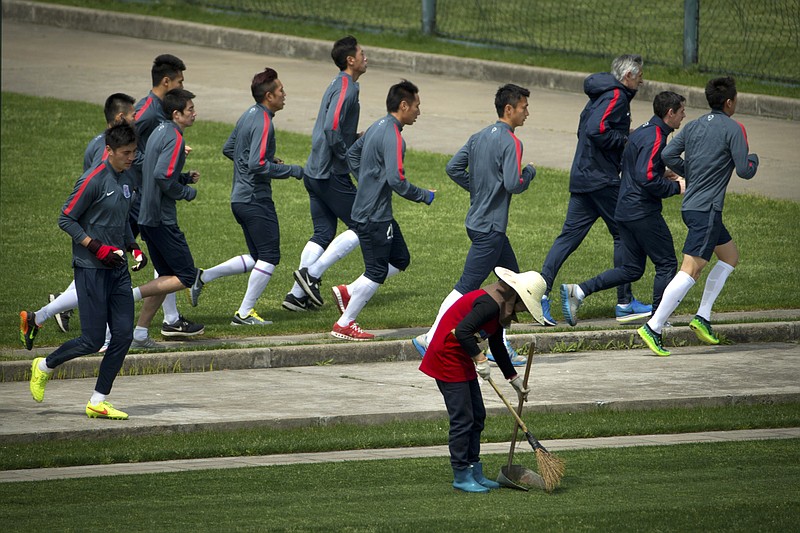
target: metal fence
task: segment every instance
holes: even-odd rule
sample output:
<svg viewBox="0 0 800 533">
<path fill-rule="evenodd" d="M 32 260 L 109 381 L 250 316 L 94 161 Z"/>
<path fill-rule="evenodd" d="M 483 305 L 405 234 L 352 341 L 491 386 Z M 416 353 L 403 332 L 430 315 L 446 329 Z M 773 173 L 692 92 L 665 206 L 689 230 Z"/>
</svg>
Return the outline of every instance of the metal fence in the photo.
<svg viewBox="0 0 800 533">
<path fill-rule="evenodd" d="M 649 63 L 678 67 L 684 66 L 687 55 L 683 45 L 687 41 L 697 47 L 689 51 L 690 66 L 701 71 L 723 72 L 796 85 L 800 84 L 800 0 L 340 0 L 190 0 L 193 4 L 242 13 L 250 13 L 340 27 L 344 30 L 387 31 L 402 33 L 429 33 L 446 39 L 528 50 L 562 52 L 587 56 L 611 58 L 621 53 L 641 53 Z M 686 8 L 697 15 L 697 19 L 684 21 Z M 685 34 L 684 26 L 697 30 L 694 36 Z"/>
</svg>

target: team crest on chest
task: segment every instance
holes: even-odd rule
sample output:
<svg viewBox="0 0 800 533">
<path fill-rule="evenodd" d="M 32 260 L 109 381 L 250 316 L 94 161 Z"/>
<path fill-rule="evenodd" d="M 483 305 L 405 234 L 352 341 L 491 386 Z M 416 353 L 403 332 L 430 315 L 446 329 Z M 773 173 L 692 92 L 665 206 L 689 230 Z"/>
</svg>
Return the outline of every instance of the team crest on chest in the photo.
<svg viewBox="0 0 800 533">
<path fill-rule="evenodd" d="M 131 196 L 131 192 L 129 186 L 126 184 L 124 184 L 123 187 L 123 196 L 127 199 L 129 199 Z"/>
</svg>

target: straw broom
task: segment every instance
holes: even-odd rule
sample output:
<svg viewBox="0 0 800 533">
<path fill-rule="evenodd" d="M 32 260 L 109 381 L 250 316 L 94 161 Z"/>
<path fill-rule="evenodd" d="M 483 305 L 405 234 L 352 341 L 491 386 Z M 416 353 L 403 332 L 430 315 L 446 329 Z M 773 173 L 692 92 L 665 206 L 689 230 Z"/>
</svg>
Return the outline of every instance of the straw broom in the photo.
<svg viewBox="0 0 800 533">
<path fill-rule="evenodd" d="M 529 432 L 524 422 L 519 416 L 491 378 L 489 376 L 488 381 L 505 405 L 515 418 L 517 423 L 524 433 L 529 443 L 536 454 L 537 463 L 540 474 L 545 483 L 545 488 L 548 492 L 552 492 L 559 484 L 565 472 L 565 466 L 564 461 L 551 453 Z"/>
</svg>

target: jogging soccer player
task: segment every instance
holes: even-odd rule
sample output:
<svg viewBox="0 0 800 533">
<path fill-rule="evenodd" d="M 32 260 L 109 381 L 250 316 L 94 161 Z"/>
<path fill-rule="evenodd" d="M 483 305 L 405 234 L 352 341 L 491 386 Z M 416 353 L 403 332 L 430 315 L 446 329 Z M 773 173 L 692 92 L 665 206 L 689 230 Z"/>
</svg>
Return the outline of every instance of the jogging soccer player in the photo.
<svg viewBox="0 0 800 533">
<path fill-rule="evenodd" d="M 408 267 L 410 260 L 410 254 L 398 224 L 393 218 L 392 207 L 393 191 L 409 200 L 431 205 L 436 191 L 418 188 L 407 180 L 404 168 L 405 142 L 401 134 L 403 127 L 414 123 L 420 113 L 420 100 L 418 88 L 411 82 L 404 80 L 390 87 L 386 102 L 388 114 L 373 124 L 348 150 L 348 160 L 351 171 L 356 175 L 359 185 L 351 214 L 361 247 L 366 271 L 349 286 L 341 285 L 334 288 L 347 297 L 339 306 L 342 315 L 333 326 L 331 336 L 347 340 L 360 341 L 372 339 L 374 335 L 362 330 L 356 322 L 357 316 L 385 280 Z"/>
<path fill-rule="evenodd" d="M 303 167 L 299 165 L 287 165 L 275 158 L 276 148 L 275 132 L 273 120 L 276 113 L 285 107 L 286 93 L 276 71 L 269 67 L 254 76 L 251 85 L 251 92 L 256 104 L 252 106 L 241 116 L 223 148 L 223 154 L 233 161 L 233 183 L 231 195 L 231 208 L 236 221 L 241 225 L 249 253 L 232 258 L 212 268 L 205 270 L 198 269 L 191 291 L 192 305 L 196 306 L 204 284 L 220 277 L 251 272 L 246 293 L 239 308 L 233 315 L 231 325 L 268 325 L 272 322 L 262 319 L 254 309 L 256 302 L 268 284 L 280 259 L 280 235 L 278 219 L 272 197 L 272 180 L 293 177 L 300 179 L 303 175 Z"/>
<path fill-rule="evenodd" d="M 78 305 L 78 299 L 74 279 L 63 292 L 49 295 L 49 303 L 35 312 L 21 311 L 21 325 L 20 338 L 28 350 L 32 349 L 34 339 L 40 327 L 51 317 L 55 318 L 59 328 L 63 332 L 68 332 L 70 320 L 74 310 Z M 106 98 L 104 105 L 104 115 L 108 128 L 121 123 L 134 124 L 134 107 L 135 99 L 127 94 L 115 93 Z M 84 172 L 106 160 L 109 154 L 106 147 L 105 130 L 92 139 L 85 149 L 83 167 Z M 140 260 L 131 269 L 138 270 L 145 266 L 146 262 L 145 256 L 139 255 Z M 133 240 L 131 245 L 139 246 Z"/>
<path fill-rule="evenodd" d="M 550 312 L 549 294 L 559 270 L 568 257 L 578 248 L 598 218 L 602 218 L 614 240 L 614 267 L 621 266 L 623 260 L 617 225 L 614 219 L 619 190 L 622 156 L 630 131 L 630 104 L 643 80 L 641 55 L 622 55 L 612 61 L 611 72 L 592 74 L 584 80 L 584 89 L 589 99 L 580 116 L 577 147 L 570 172 L 570 197 L 565 221 L 561 232 L 554 242 L 544 261 L 541 273 L 547 282 L 548 290 L 542 303 L 546 325 L 557 325 Z M 649 316 L 652 310 L 651 306 L 643 304 L 634 298 L 629 283 L 617 287 L 617 304 L 615 312 L 618 321 L 625 322 Z"/>
<path fill-rule="evenodd" d="M 638 330 L 638 334 L 656 355 L 667 356 L 671 353 L 663 347 L 662 327 L 697 280 L 714 253 L 718 259 L 707 278 L 703 295 L 697 313 L 689 325 L 701 341 L 713 345 L 719 344 L 719 339 L 713 332 L 710 321 L 712 306 L 739 260 L 738 250 L 722 219 L 722 213 L 726 190 L 734 169 L 740 178 L 751 179 L 757 172 L 759 162 L 758 155 L 750 153 L 745 127 L 730 117 L 736 112 L 737 96 L 735 80 L 729 76 L 710 80 L 705 89 L 706 98 L 711 111 L 686 125 L 661 153 L 665 164 L 686 179 L 686 188 L 682 204 L 682 217 L 688 231 L 683 249 L 683 258 L 680 270 L 665 289 L 661 304 L 650 320 Z"/>
<path fill-rule="evenodd" d="M 516 319 L 516 312 L 527 310 L 532 314 L 540 314 L 540 304 L 546 285 L 541 275 L 532 271 L 519 274 L 498 266 L 494 271 L 500 280 L 481 289 L 468 292 L 451 305 L 438 323 L 426 354 L 420 366 L 420 371 L 434 378 L 444 400 L 450 421 L 448 440 L 451 466 L 454 474 L 453 487 L 459 490 L 478 493 L 500 488 L 499 484 L 486 478 L 480 458 L 480 441 L 486 416 L 486 412 L 477 378 L 490 379 L 491 371 L 488 359 L 484 356 L 478 343 L 480 338 L 486 338 L 503 375 L 517 392 L 520 401 L 525 401 L 530 391 L 513 368 L 503 337 L 503 331 Z"/>
<path fill-rule="evenodd" d="M 497 266 L 503 267 L 515 272 L 519 270 L 517 259 L 506 234 L 511 199 L 513 194 L 520 194 L 527 190 L 536 173 L 532 163 L 522 167 L 523 144 L 515 135 L 515 129 L 522 126 L 529 115 L 528 98 L 530 94 L 528 89 L 512 84 L 506 84 L 497 90 L 494 101 L 498 119 L 495 123 L 472 135 L 467 142 L 451 159 L 446 167 L 446 172 L 451 179 L 470 193 L 470 207 L 466 217 L 465 226 L 472 245 L 467 254 L 462 275 L 451 292 L 442 303 L 433 325 L 428 332 L 417 337 L 412 341 L 422 357 L 442 317 L 452 304 L 464 295 L 478 289 Z M 512 351 L 517 364 L 524 364 L 526 359 Z M 541 313 L 537 311 L 536 320 L 542 321 Z"/>
<path fill-rule="evenodd" d="M 656 268 L 653 289 L 653 312 L 658 308 L 665 288 L 675 275 L 677 264 L 672 236 L 668 226 L 662 215 L 662 199 L 682 193 L 686 183 L 673 172 L 666 169 L 661 156 L 669 135 L 680 126 L 685 116 L 685 98 L 677 93 L 666 91 L 655 96 L 653 103 L 654 116 L 631 134 L 623 154 L 621 186 L 615 212 L 623 254 L 623 264 L 579 284 L 561 284 L 562 310 L 568 323 L 573 326 L 577 323 L 577 312 L 585 297 L 595 292 L 635 281 L 641 278 L 645 271 L 646 259 L 650 258 Z"/>
<path fill-rule="evenodd" d="M 153 266 L 160 276 L 141 288 L 144 299 L 134 334 L 133 347 L 151 348 L 159 346 L 148 336 L 148 328 L 165 295 L 192 286 L 197 274 L 197 270 L 184 235 L 178 226 L 176 206 L 176 200 L 192 201 L 198 192 L 187 184 L 197 182 L 201 175 L 196 171 L 182 173 L 186 157 L 183 131 L 194 124 L 196 114 L 193 99 L 195 94 L 183 89 L 173 89 L 164 95 L 163 108 L 170 120 L 161 123 L 151 135 L 147 143 L 142 168 L 141 205 L 138 221 L 141 234 L 147 244 Z M 204 328 L 200 325 L 201 330 L 191 331 L 192 335 L 203 334 Z"/>
<path fill-rule="evenodd" d="M 108 158 L 87 170 L 76 183 L 73 191 L 65 203 L 59 218 L 59 227 L 70 235 L 73 241 L 73 264 L 76 289 L 80 303 L 81 336 L 64 343 L 46 358 L 38 357 L 33 360 L 31 368 L 30 391 L 35 401 L 43 402 L 46 385 L 55 368 L 72 359 L 97 352 L 103 343 L 107 324 L 111 331 L 111 341 L 102 359 L 94 391 L 85 409 L 86 416 L 94 418 L 127 419 L 128 414 L 115 408 L 106 400 L 131 344 L 134 313 L 130 276 L 123 250 L 134 241 L 128 220 L 133 194 L 133 180 L 125 171 L 133 162 L 136 151 L 136 135 L 132 126 L 123 123 L 110 127 L 105 135 Z"/>
<path fill-rule="evenodd" d="M 137 103 L 135 128 L 139 139 L 137 160 L 132 167 L 137 186 L 141 186 L 143 173 L 142 167 L 146 151 L 146 146 L 152 133 L 165 121 L 170 121 L 171 117 L 164 111 L 164 97 L 170 90 L 183 88 L 185 79 L 183 74 L 186 69 L 184 62 L 179 58 L 170 54 L 163 54 L 155 57 L 151 70 L 152 88 L 148 95 Z M 161 328 L 161 334 L 166 337 L 189 337 L 203 333 L 203 325 L 192 322 L 181 315 L 177 307 L 176 297 L 174 293 L 166 294 L 162 307 L 164 318 Z M 132 227 L 135 235 L 138 234 L 139 199 L 134 204 Z M 153 340 L 142 341 L 135 335 L 134 346 L 140 348 L 157 347 Z M 161 275 L 156 269 L 156 275 Z M 191 149 L 187 147 L 187 154 Z"/>
<path fill-rule="evenodd" d="M 352 207 L 356 194 L 356 189 L 350 176 L 346 157 L 347 151 L 356 140 L 360 109 L 358 79 L 367 71 L 367 57 L 355 38 L 349 35 L 335 42 L 330 55 L 340 72 L 327 88 L 323 96 L 312 133 L 312 150 L 304 169 L 303 181 L 309 195 L 311 216 L 315 231 L 301 253 L 299 269 L 294 272 L 295 284 L 282 303 L 283 308 L 292 311 L 306 311 L 310 305 L 322 306 L 323 301 L 320 291 L 321 278 L 324 272 L 355 249 L 359 243 L 351 216 Z M 339 219 L 346 225 L 347 229 L 334 239 Z"/>
</svg>

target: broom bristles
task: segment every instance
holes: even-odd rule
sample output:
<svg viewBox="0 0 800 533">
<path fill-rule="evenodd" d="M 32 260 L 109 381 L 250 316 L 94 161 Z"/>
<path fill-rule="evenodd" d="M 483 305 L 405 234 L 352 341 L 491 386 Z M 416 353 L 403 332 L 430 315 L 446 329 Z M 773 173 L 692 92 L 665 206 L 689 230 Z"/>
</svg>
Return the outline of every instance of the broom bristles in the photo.
<svg viewBox="0 0 800 533">
<path fill-rule="evenodd" d="M 565 472 L 565 466 L 564 461 L 551 453 L 541 449 L 537 449 L 536 452 L 537 463 L 540 474 L 545 483 L 546 490 L 550 492 L 558 486 Z"/>
</svg>

